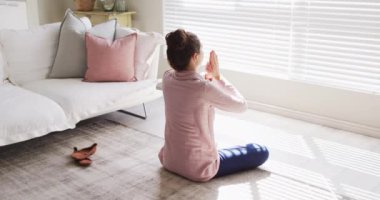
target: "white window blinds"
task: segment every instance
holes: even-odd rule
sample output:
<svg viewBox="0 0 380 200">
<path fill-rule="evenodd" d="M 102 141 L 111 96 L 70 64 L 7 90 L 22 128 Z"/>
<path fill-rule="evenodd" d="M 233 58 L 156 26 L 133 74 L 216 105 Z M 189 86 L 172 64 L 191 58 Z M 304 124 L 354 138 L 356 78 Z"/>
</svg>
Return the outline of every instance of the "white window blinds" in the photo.
<svg viewBox="0 0 380 200">
<path fill-rule="evenodd" d="M 219 55 L 221 67 L 244 72 L 302 81 L 322 85 L 379 94 L 380 90 L 380 0 L 164 0 L 164 29 L 166 33 L 181 27 L 198 35 L 201 40 L 205 53 L 212 49 L 216 50 Z"/>
</svg>

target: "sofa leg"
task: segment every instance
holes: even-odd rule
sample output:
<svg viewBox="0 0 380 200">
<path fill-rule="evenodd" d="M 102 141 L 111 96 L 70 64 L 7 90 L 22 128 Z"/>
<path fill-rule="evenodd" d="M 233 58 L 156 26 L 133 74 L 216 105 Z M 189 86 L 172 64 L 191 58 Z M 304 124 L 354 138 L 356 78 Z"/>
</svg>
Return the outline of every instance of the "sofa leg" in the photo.
<svg viewBox="0 0 380 200">
<path fill-rule="evenodd" d="M 145 119 L 147 118 L 145 105 L 143 102 L 142 106 L 143 104 L 144 116 L 140 115 L 130 112 L 123 110 L 118 110 L 119 112 L 129 115 L 142 119 L 146 120 Z"/>
</svg>

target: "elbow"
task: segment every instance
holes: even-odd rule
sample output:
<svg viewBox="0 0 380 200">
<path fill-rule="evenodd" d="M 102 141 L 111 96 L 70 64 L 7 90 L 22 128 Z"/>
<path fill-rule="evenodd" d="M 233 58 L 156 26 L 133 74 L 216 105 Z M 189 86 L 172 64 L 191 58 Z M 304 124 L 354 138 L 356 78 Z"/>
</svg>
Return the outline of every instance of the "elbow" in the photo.
<svg viewBox="0 0 380 200">
<path fill-rule="evenodd" d="M 247 102 L 244 98 L 243 100 L 236 102 L 234 104 L 230 109 L 231 112 L 240 113 L 245 112 L 248 108 Z"/>
<path fill-rule="evenodd" d="M 239 105 L 237 109 L 237 112 L 241 113 L 246 111 L 248 109 L 248 105 L 246 100 L 243 100 Z"/>
</svg>

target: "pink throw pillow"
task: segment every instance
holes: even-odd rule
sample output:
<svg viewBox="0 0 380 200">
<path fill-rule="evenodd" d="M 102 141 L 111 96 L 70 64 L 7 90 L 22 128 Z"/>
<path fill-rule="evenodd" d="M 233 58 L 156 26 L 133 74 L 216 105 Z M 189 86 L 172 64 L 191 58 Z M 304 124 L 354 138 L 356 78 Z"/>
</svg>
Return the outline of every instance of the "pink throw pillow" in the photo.
<svg viewBox="0 0 380 200">
<path fill-rule="evenodd" d="M 137 34 L 132 34 L 122 38 L 117 39 L 113 42 L 100 37 L 95 36 L 90 34 L 91 33 L 86 33 L 85 36 L 87 55 L 87 70 L 85 74 L 84 81 L 93 82 L 130 81 L 134 81 L 134 63 L 135 49 Z"/>
</svg>

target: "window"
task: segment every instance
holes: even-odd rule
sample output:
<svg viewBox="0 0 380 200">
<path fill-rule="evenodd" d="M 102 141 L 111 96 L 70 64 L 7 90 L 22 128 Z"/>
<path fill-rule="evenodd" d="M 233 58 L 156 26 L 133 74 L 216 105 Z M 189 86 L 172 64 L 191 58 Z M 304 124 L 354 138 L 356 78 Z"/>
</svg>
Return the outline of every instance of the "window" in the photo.
<svg viewBox="0 0 380 200">
<path fill-rule="evenodd" d="M 205 0 L 164 0 L 164 33 L 180 28 L 196 33 L 202 41 L 204 51 L 208 52 L 212 49 L 216 50 L 219 55 L 221 67 L 228 69 L 274 77 L 301 81 L 321 85 L 347 89 L 376 94 L 380 94 L 380 0 Z"/>
</svg>

